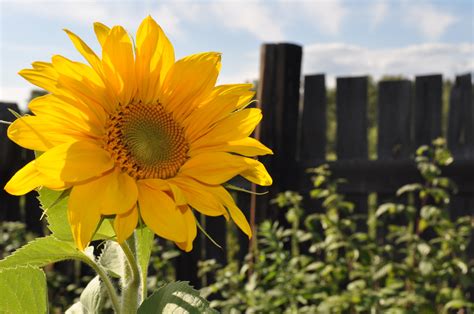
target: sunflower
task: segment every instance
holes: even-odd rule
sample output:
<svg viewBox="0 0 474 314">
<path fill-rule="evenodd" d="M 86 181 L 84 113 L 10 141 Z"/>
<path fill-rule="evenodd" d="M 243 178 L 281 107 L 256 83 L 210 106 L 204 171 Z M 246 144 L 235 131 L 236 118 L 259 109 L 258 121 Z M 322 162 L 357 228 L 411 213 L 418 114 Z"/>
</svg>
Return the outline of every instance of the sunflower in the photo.
<svg viewBox="0 0 474 314">
<path fill-rule="evenodd" d="M 15 195 L 22 195 L 36 188 L 44 187 L 55 190 L 70 190 L 68 205 L 68 218 L 77 247 L 82 250 L 88 245 L 103 216 L 113 217 L 113 224 L 118 242 L 122 243 L 131 235 L 141 219 L 156 235 L 175 242 L 183 250 L 190 251 L 197 232 L 194 211 L 210 216 L 223 216 L 234 221 L 239 228 L 250 237 L 251 230 L 245 217 L 223 185 L 228 180 L 238 175 L 259 185 L 268 186 L 273 182 L 264 166 L 253 157 L 273 153 L 268 148 L 250 136 L 262 117 L 260 109 L 246 108 L 254 95 L 249 84 L 215 85 L 221 66 L 221 54 L 214 52 L 193 54 L 175 62 L 173 47 L 161 28 L 151 17 L 146 17 L 137 30 L 135 46 L 124 28 L 120 26 L 108 27 L 100 23 L 94 23 L 94 30 L 102 49 L 101 58 L 74 33 L 65 30 L 75 47 L 82 55 L 89 65 L 73 61 L 59 55 L 52 56 L 52 62 L 34 62 L 31 69 L 22 70 L 19 74 L 32 83 L 48 91 L 47 95 L 32 100 L 28 107 L 34 115 L 21 117 L 13 122 L 8 129 L 8 137 L 20 146 L 43 153 L 16 173 L 5 186 L 6 191 Z"/>
</svg>

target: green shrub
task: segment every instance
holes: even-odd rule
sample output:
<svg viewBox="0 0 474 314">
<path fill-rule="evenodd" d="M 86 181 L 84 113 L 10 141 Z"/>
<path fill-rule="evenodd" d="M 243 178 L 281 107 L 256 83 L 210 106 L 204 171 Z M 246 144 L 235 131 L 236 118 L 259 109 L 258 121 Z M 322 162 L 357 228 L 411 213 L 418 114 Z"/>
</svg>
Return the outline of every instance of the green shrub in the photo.
<svg viewBox="0 0 474 314">
<path fill-rule="evenodd" d="M 472 291 L 474 283 L 474 261 L 467 251 L 474 222 L 471 217 L 461 217 L 451 221 L 447 208 L 455 186 L 448 178 L 441 176 L 440 167 L 452 163 L 452 158 L 443 140 L 436 140 L 432 147 L 424 146 L 418 149 L 416 160 L 423 182 L 405 185 L 397 191 L 401 202 L 381 204 L 372 218 L 355 213 L 354 205 L 337 192 L 342 180 L 332 179 L 329 167 L 325 165 L 310 170 L 314 187 L 310 194 L 312 198 L 320 200 L 323 211 L 306 215 L 302 207 L 302 196 L 298 193 L 289 191 L 278 195 L 272 202 L 287 210 L 286 217 L 289 227 L 283 227 L 277 222 L 267 221 L 260 225 L 258 232 L 258 252 L 253 256 L 248 256 L 242 266 L 235 261 L 222 268 L 213 261 L 201 262 L 201 273 L 216 272 L 216 281 L 202 290 L 206 297 L 214 298 L 211 305 L 225 313 L 447 313 L 460 309 L 460 313 L 470 313 L 474 308 Z M 360 222 L 361 217 L 365 222 L 375 219 L 378 237 L 374 236 L 374 231 Z"/>
</svg>

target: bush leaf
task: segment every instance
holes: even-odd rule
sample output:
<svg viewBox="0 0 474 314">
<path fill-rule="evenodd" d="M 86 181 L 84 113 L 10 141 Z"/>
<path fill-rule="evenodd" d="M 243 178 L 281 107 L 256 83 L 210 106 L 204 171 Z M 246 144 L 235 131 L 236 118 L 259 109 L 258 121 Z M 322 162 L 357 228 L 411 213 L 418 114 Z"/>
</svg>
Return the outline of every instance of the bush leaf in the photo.
<svg viewBox="0 0 474 314">
<path fill-rule="evenodd" d="M 46 284 L 46 278 L 44 272 L 39 269 L 31 267 L 19 267 L 15 268 L 0 269 L 0 289 L 1 293 L 0 302 L 0 313 L 26 313 L 33 314 L 38 313 L 43 314 L 48 312 L 48 302 Z"/>
<path fill-rule="evenodd" d="M 73 259 L 77 259 L 83 261 L 89 261 L 89 258 L 83 253 L 76 248 L 72 242 L 62 241 L 50 235 L 45 237 L 38 238 L 30 242 L 17 250 L 11 255 L 0 261 L 0 270 L 4 268 L 13 268 L 19 266 L 29 266 L 42 267 L 48 264 L 64 260 Z"/>
<path fill-rule="evenodd" d="M 182 313 L 197 314 L 201 313 L 208 314 L 212 314 L 219 313 L 215 310 L 210 308 L 208 301 L 201 297 L 198 291 L 194 289 L 186 282 L 173 282 L 160 288 L 142 303 L 138 310 L 138 314 L 176 313 Z"/>
</svg>

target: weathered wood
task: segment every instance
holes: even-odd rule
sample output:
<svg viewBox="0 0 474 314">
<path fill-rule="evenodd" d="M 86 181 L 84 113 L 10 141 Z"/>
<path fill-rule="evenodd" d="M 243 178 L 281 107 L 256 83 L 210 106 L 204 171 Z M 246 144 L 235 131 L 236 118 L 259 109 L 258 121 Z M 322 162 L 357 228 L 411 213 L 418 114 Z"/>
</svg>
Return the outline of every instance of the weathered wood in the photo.
<svg viewBox="0 0 474 314">
<path fill-rule="evenodd" d="M 442 89 L 442 75 L 428 75 L 426 76 L 417 76 L 415 83 L 415 95 L 414 118 L 414 142 L 415 148 L 424 145 L 430 145 L 434 139 L 441 136 Z"/>
<path fill-rule="evenodd" d="M 11 141 L 7 136 L 7 125 L 3 124 L 0 124 L 0 221 L 21 221 L 20 201 L 19 197 L 8 194 L 3 188 L 8 181 L 22 165 L 21 158 L 23 149 Z M 19 109 L 16 103 L 6 103 L 0 102 L 0 120 L 10 121 L 14 120 L 13 115 L 7 110 L 10 109 L 19 112 Z"/>
<path fill-rule="evenodd" d="M 368 160 L 368 141 L 367 132 L 368 128 L 367 113 L 367 102 L 368 84 L 367 77 L 347 77 L 337 79 L 336 103 L 337 113 L 337 143 L 336 150 L 338 160 L 342 161 L 347 160 Z M 367 214 L 367 194 L 370 190 L 365 190 L 347 195 L 347 199 L 355 204 L 355 211 L 360 214 Z M 360 229 L 365 229 L 367 226 L 361 222 L 358 225 Z M 338 177 L 336 172 L 334 177 Z"/>
<path fill-rule="evenodd" d="M 347 179 L 347 183 L 341 185 L 341 192 L 346 193 L 362 193 L 368 191 L 384 193 L 391 193 L 403 185 L 414 182 L 418 182 L 422 179 L 419 174 L 414 161 L 410 160 L 401 160 L 397 161 L 389 160 L 341 160 L 330 162 L 322 160 L 308 160 L 299 164 L 299 171 L 303 171 L 309 167 L 323 163 L 328 163 L 335 177 Z M 452 179 L 458 185 L 459 193 L 474 193 L 474 160 L 459 160 L 448 166 L 442 168 L 442 174 Z"/>
<path fill-rule="evenodd" d="M 337 156 L 338 160 L 351 159 L 368 159 L 367 122 L 367 77 L 346 77 L 337 79 L 336 103 L 337 109 Z"/>
<path fill-rule="evenodd" d="M 448 141 L 448 146 L 452 153 L 455 159 L 463 158 L 464 159 L 474 158 L 474 105 L 473 90 L 471 78 L 471 74 L 464 74 L 456 77 L 455 85 L 452 88 L 450 97 L 449 118 L 447 141 Z"/>
<path fill-rule="evenodd" d="M 270 188 L 272 198 L 280 191 L 295 188 L 298 181 L 296 169 L 297 133 L 298 113 L 302 47 L 291 44 L 271 44 L 262 46 L 261 53 L 261 59 L 260 78 L 258 94 L 258 104 L 263 112 L 263 119 L 257 131 L 257 135 L 263 143 L 273 149 L 275 155 L 262 157 L 261 160 L 266 166 L 273 178 L 274 183 Z M 269 195 L 257 198 L 258 204 L 257 221 L 261 221 L 266 218 L 276 218 L 276 210 L 268 210 Z"/>
<path fill-rule="evenodd" d="M 388 160 L 393 159 L 397 160 L 409 158 L 413 151 L 411 140 L 411 125 L 412 87 L 411 82 L 407 80 L 401 80 L 399 81 L 381 81 L 378 86 L 378 142 L 377 147 L 378 155 L 378 159 Z"/>
<path fill-rule="evenodd" d="M 301 129 L 300 154 L 299 159 L 321 159 L 325 158 L 326 138 L 326 105 L 327 107 L 326 96 L 325 77 L 323 73 L 319 75 L 310 75 L 305 77 L 304 86 L 304 97 L 303 108 L 301 112 Z"/>
</svg>

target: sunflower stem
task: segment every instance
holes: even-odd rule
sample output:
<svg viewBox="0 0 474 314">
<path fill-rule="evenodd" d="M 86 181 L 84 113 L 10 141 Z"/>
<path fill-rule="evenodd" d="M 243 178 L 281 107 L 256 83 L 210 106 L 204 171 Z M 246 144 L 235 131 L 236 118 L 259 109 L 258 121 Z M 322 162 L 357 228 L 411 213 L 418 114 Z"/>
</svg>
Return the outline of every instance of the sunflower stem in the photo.
<svg viewBox="0 0 474 314">
<path fill-rule="evenodd" d="M 133 235 L 125 242 L 120 245 L 123 250 L 128 262 L 128 266 L 125 271 L 125 274 L 123 282 L 122 303 L 122 314 L 134 314 L 137 312 L 138 304 L 138 299 L 140 287 L 140 275 L 135 256 L 134 252 L 135 250 L 135 241 Z"/>
<path fill-rule="evenodd" d="M 113 308 L 115 312 L 115 313 L 120 314 L 122 313 L 119 299 L 117 292 L 105 270 L 102 266 L 95 262 L 89 259 L 85 258 L 84 258 L 83 262 L 84 262 L 94 269 L 99 277 L 100 277 L 106 288 L 108 292 L 108 294 L 111 300 Z"/>
</svg>

